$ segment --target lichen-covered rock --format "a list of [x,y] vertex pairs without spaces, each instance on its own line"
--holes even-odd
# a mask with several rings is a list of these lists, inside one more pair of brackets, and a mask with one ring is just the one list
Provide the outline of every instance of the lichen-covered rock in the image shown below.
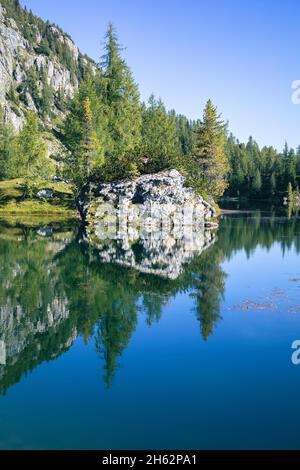
[[185,226],[196,226],[203,225],[216,217],[216,212],[214,207],[200,196],[195,193],[193,189],[185,186],[185,177],[175,169],[154,174],[144,175],[133,180],[125,180],[104,184],[92,184],[81,192],[78,203],[81,216],[88,226],[90,232],[100,222],[105,225],[133,225],[137,227],[151,227],[156,229],[162,226],[178,227]]

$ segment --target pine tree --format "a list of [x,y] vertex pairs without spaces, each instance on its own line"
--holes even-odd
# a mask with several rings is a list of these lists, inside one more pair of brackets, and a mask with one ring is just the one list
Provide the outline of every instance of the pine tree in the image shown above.
[[225,144],[226,140],[225,129],[225,124],[221,119],[210,99],[206,105],[203,116],[203,120],[196,128],[194,139],[193,154],[198,166],[198,177],[201,182],[202,189],[209,194],[216,197],[222,196],[228,185],[226,180],[229,168],[228,158],[225,151]]

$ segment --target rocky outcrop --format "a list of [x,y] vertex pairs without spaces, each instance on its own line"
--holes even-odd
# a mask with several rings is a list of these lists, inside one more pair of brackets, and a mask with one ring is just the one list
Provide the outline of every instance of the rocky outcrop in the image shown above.
[[[43,46],[43,38],[38,26],[31,24],[25,26],[30,29],[30,40],[26,39],[24,33],[13,18],[9,17],[7,12],[0,2],[0,105],[4,110],[5,115],[17,131],[21,128],[26,111],[30,109],[39,114],[42,119],[40,98],[46,85],[51,89],[51,112],[55,115],[63,115],[60,100],[73,96],[78,87],[80,76],[75,72],[88,67],[92,71],[97,69],[94,62],[81,54],[74,42],[64,33],[54,26],[44,24],[44,29],[47,28],[47,33],[56,43],[61,45],[61,54],[46,50]],[[24,11],[24,15],[30,15]],[[41,19],[39,24],[43,24]]]
[[154,174],[144,175],[133,180],[125,180],[103,184],[91,184],[83,190],[78,200],[79,210],[83,219],[87,224],[90,233],[96,225],[121,227],[130,225],[141,230],[150,228],[157,229],[164,227],[172,227],[175,233],[183,227],[192,227],[196,228],[211,223],[216,216],[216,209],[206,201],[191,188],[185,186],[185,177],[177,171],[173,169]]
[[151,274],[175,280],[183,271],[185,265],[191,261],[195,254],[199,254],[214,243],[215,234],[206,227],[215,223],[216,212],[213,206],[195,193],[192,188],[185,187],[185,178],[176,170],[168,170],[156,174],[144,175],[134,180],[119,181],[107,184],[92,184],[83,191],[79,199],[79,207],[82,217],[86,224],[86,233],[87,241],[97,249],[100,262],[112,263],[133,268],[143,273]]

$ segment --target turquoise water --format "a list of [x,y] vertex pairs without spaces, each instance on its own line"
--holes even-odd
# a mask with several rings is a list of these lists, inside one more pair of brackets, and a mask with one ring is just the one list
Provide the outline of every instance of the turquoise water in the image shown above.
[[[103,263],[98,249],[85,242],[78,227],[54,225],[36,228],[1,225],[0,234],[0,439],[0,449],[203,449],[300,448],[298,433],[300,376],[300,366],[292,364],[292,342],[300,337],[300,220],[255,213],[223,217],[213,245],[183,261],[179,276],[171,279],[122,265],[123,253],[112,262]],[[134,247],[140,261],[153,257],[139,245]],[[168,262],[179,261],[179,254]]]

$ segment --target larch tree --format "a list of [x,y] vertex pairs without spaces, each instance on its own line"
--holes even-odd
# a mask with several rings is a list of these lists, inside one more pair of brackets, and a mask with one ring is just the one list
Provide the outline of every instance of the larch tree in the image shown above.
[[116,32],[112,24],[110,22],[105,39],[105,53],[102,57],[101,65],[102,69],[101,103],[103,104],[105,114],[107,118],[109,142],[106,153],[112,158],[120,156],[132,151],[136,148],[140,141],[141,135],[141,110],[138,87],[134,81],[130,70],[121,55],[122,49],[119,44]]
[[43,139],[39,121],[36,115],[33,111],[29,111],[26,116],[26,121],[16,140],[16,150],[14,160],[14,166],[17,170],[17,176],[20,176],[24,178],[24,196],[28,197],[32,197],[35,186],[36,179],[41,177],[48,178],[52,169],[50,160],[46,156],[46,146]]
[[95,82],[89,75],[82,83],[77,93],[72,101],[69,113],[64,123],[62,131],[64,143],[68,151],[65,161],[66,165],[66,173],[74,185],[76,192],[80,191],[81,188],[94,171],[101,167],[104,163],[104,153],[106,133],[106,122],[101,108],[101,104],[98,97]]
[[46,153],[46,146],[43,140],[39,121],[36,115],[33,111],[29,111],[27,114],[25,123],[17,138],[17,160],[16,165],[20,171],[20,175],[25,175],[26,178],[42,176],[47,176],[49,172],[49,165],[47,164]]

